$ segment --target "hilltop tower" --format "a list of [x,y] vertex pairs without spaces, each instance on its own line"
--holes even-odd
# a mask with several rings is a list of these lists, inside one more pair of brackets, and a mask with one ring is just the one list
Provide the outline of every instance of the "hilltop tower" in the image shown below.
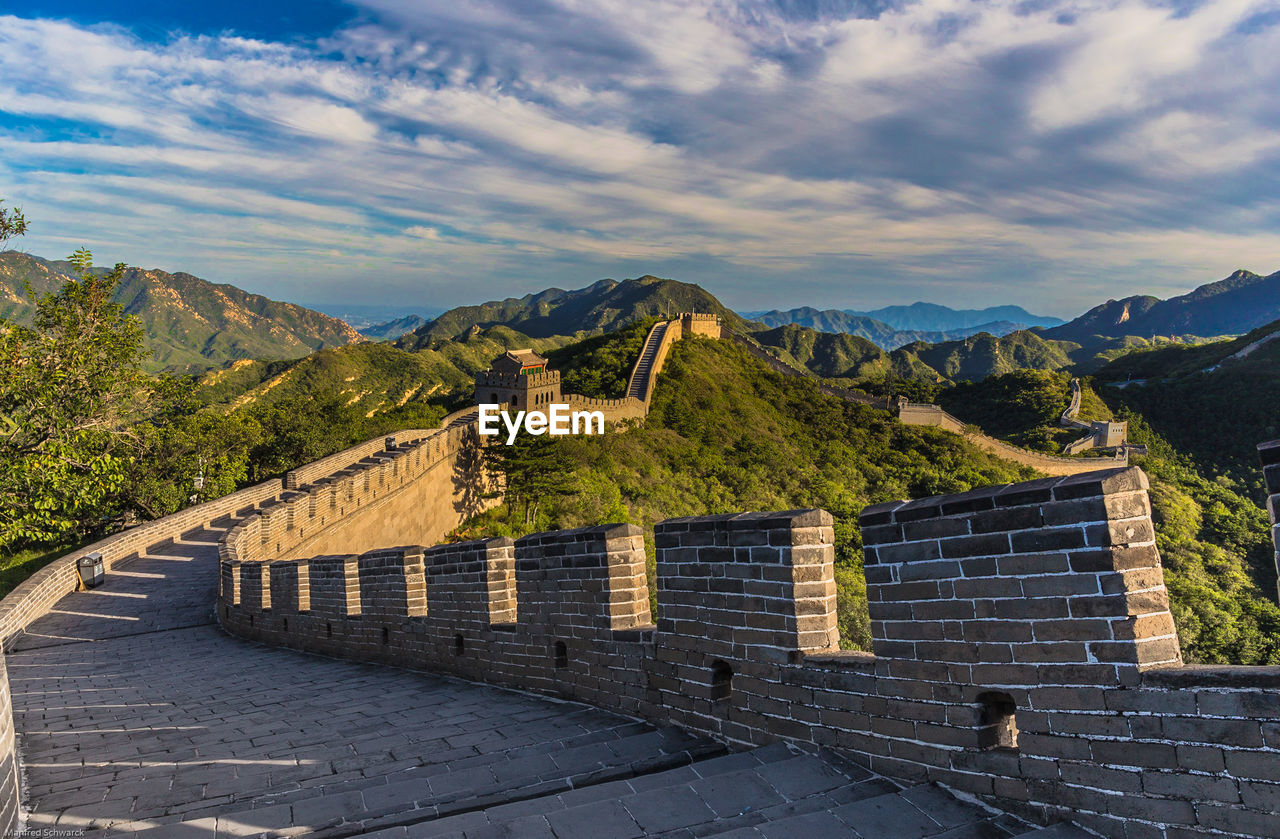
[[475,398],[477,403],[506,404],[515,410],[540,409],[554,402],[561,402],[560,372],[546,368],[547,360],[531,349],[509,350],[494,359],[487,370],[477,374],[475,382]]

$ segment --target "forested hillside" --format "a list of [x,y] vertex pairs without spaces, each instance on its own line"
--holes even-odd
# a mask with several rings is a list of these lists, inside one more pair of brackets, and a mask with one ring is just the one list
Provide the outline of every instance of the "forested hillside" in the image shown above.
[[[125,314],[136,316],[142,328],[147,355],[144,364],[148,369],[178,372],[200,372],[237,359],[287,359],[303,357],[316,350],[359,342],[365,339],[343,321],[291,303],[275,301],[226,284],[215,284],[186,273],[128,268],[116,288],[112,299],[122,305]],[[0,319],[29,325],[39,298],[63,287],[72,269],[68,262],[50,261],[19,252],[0,252]]]
[[[1256,383],[1257,403],[1248,392],[1237,391],[1240,400],[1258,408],[1235,417],[1220,404],[1196,397],[1200,388],[1115,389],[1098,386],[1096,380],[1085,380],[1080,416],[1084,419],[1114,418],[1128,421],[1130,441],[1147,446],[1149,453],[1133,460],[1148,473],[1158,541],[1184,656],[1193,661],[1223,663],[1280,664],[1280,609],[1275,602],[1276,572],[1267,516],[1260,504],[1260,472],[1253,446],[1266,438],[1267,428],[1248,424],[1265,416],[1276,422],[1274,410],[1280,399],[1274,379]],[[960,419],[980,425],[988,433],[1027,447],[1050,451],[1075,433],[1062,429],[1057,420],[1068,402],[1067,374],[1024,371],[942,390],[938,400]],[[1200,427],[1236,430],[1236,437],[1198,431]],[[1185,449],[1173,439],[1201,446]],[[1163,350],[1178,358],[1185,350]]]
[[1209,477],[1222,476],[1245,488],[1245,494],[1260,503],[1264,495],[1255,447],[1259,442],[1280,438],[1280,320],[1232,341],[1192,347],[1170,347],[1123,357],[1099,371],[1096,378],[1108,384],[1098,388],[1109,403],[1143,417],[1153,430]]
[[[885,412],[818,393],[816,381],[776,374],[733,342],[695,339],[675,344],[658,382],[650,414],[644,426],[600,437],[540,438],[556,448],[558,462],[571,474],[573,494],[547,498],[530,524],[501,507],[464,526],[459,538],[619,521],[646,525],[671,516],[818,506],[829,510],[836,518],[842,638],[851,645],[865,646],[869,641],[856,514],[867,504],[890,499],[961,491],[977,486],[1029,477],[1031,473],[973,448],[953,434],[902,425]],[[598,360],[613,356],[616,364],[607,382],[624,381],[633,356],[605,351],[610,344],[638,346],[634,329],[565,349],[560,358],[568,359],[576,348]],[[605,389],[593,395],[618,396],[619,391]]]
[[504,325],[533,337],[581,336],[608,332],[647,317],[671,316],[688,311],[716,313],[732,328],[745,329],[745,321],[699,286],[646,275],[637,279],[623,281],[603,280],[585,288],[569,291],[553,288],[531,295],[452,309],[396,342],[403,349],[418,349],[437,341],[456,338],[477,327]]
[[238,407],[257,403],[275,404],[297,398],[325,394],[370,416],[400,406],[423,403],[451,406],[470,400],[475,374],[486,368],[493,358],[511,348],[532,347],[544,353],[571,340],[565,337],[534,339],[503,326],[474,331],[456,340],[434,342],[412,352],[388,343],[368,343],[322,351],[298,360],[285,362],[239,361],[224,369],[206,374],[197,381],[196,398],[205,404]]

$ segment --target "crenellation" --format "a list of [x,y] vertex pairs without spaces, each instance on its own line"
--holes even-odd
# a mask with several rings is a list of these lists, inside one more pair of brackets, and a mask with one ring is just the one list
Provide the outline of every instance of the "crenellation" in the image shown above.
[[270,565],[266,563],[252,562],[243,562],[239,564],[240,580],[240,601],[239,606],[248,613],[271,610]]
[[[1263,835],[1280,781],[1280,668],[1182,668],[1141,471],[1122,469],[868,507],[861,516],[874,653],[839,651],[835,622],[834,533],[831,517],[820,509],[671,519],[656,525],[658,622],[651,625],[642,531],[628,524],[455,544],[283,561],[256,550],[256,530],[245,522],[229,531],[223,550],[220,620],[236,634],[333,655],[421,667],[579,700],[707,733],[739,746],[784,739],[814,749],[825,746],[894,779],[943,783],[1035,820],[1066,817],[1114,839],[1147,836]],[[271,569],[262,605],[262,576],[244,568]],[[309,608],[301,608],[304,568]]]
[[316,614],[341,618],[359,616],[362,611],[362,601],[359,588],[358,557],[351,555],[313,557],[306,561],[309,593],[309,610]]
[[273,562],[266,565],[269,576],[270,601],[273,611],[284,613],[300,613],[310,611],[308,563],[304,561],[283,561]]
[[410,618],[427,616],[427,606],[422,548],[392,548],[367,553],[358,557],[355,563],[361,615],[370,618]]

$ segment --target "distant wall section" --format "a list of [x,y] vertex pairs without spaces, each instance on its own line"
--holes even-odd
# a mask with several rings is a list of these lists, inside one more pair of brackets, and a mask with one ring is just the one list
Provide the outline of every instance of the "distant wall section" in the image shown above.
[[1122,450],[1119,457],[1097,458],[1067,458],[1041,454],[1014,446],[971,429],[960,420],[936,405],[910,402],[903,398],[898,401],[896,408],[900,422],[909,425],[936,427],[962,436],[974,446],[1003,459],[1031,467],[1051,476],[1064,476],[1128,466],[1128,452]]
[[422,438],[373,453],[369,457],[263,504],[258,512],[232,528],[237,558],[260,562],[301,556],[348,553],[412,542],[438,540],[464,520],[496,502],[483,496],[487,483],[472,411],[455,418],[449,425]]

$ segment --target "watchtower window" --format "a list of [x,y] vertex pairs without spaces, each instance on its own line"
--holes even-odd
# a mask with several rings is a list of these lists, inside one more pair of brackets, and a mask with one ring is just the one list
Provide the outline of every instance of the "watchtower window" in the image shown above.
[[567,647],[564,641],[556,641],[554,645],[554,666],[558,669],[568,667],[568,662]]
[[732,683],[734,672],[731,666],[724,661],[718,660],[713,663],[712,668],[710,688],[710,697],[713,702],[727,701],[732,695]]
[[513,408],[518,406],[519,402],[519,398],[517,394],[512,394],[511,398],[510,403]]
[[1008,694],[995,692],[981,694],[978,699],[980,707],[979,732],[978,744],[981,749],[988,750],[1000,748],[1016,749],[1018,732],[1016,721],[1016,706],[1013,700]]
[[456,634],[454,641],[454,652],[455,656],[459,656],[463,655],[465,647],[465,642],[464,637],[460,634]]

